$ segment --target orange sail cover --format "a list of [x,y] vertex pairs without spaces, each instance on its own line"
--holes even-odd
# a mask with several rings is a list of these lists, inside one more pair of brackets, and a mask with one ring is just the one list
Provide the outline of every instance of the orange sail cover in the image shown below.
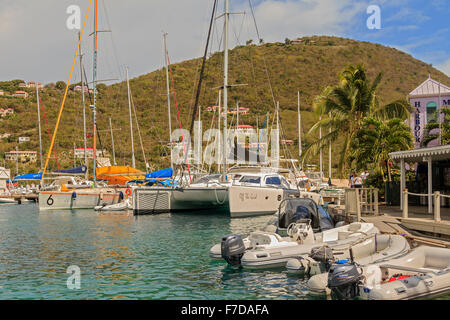
[[97,168],[97,179],[102,180],[108,181],[108,185],[125,185],[129,181],[139,179],[145,180],[145,174],[140,170],[131,167],[125,166],[110,166],[108,167],[103,167]]

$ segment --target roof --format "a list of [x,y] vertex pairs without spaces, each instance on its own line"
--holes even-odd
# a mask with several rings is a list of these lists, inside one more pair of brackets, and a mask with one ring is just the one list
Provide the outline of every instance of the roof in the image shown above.
[[424,162],[426,157],[430,157],[434,160],[446,160],[450,159],[450,145],[443,145],[440,146],[403,151],[394,152],[389,154],[392,160],[397,161],[403,159],[409,162]]
[[236,127],[241,128],[252,128],[252,126],[250,125],[239,125]]
[[415,89],[409,93],[409,98],[422,97],[435,96],[439,95],[439,85],[440,87],[440,94],[443,95],[450,94],[450,87],[447,86],[443,84],[438,81],[434,80],[429,76],[430,77],[426,80],[420,85]]

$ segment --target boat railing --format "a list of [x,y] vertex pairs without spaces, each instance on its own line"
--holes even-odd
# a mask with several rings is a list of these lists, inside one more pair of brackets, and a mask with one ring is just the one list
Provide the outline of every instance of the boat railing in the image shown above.
[[345,188],[345,210],[346,218],[348,219],[350,215],[356,215],[358,223],[360,221],[363,214],[368,215],[379,215],[378,194],[378,188]]
[[403,203],[401,204],[403,205],[402,212],[402,218],[406,219],[409,217],[408,210],[408,199],[409,195],[414,196],[424,197],[428,197],[432,199],[433,205],[433,219],[436,223],[441,221],[441,215],[440,211],[441,205],[441,199],[446,198],[450,198],[450,195],[441,194],[440,191],[436,191],[433,193],[426,194],[422,194],[410,192],[405,188],[402,192]]

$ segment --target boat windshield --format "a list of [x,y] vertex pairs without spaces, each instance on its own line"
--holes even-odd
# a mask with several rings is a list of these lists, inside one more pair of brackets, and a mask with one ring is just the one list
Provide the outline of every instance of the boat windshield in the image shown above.
[[217,181],[219,179],[221,175],[219,174],[213,174],[215,175],[211,175],[205,176],[196,181],[195,183],[207,183],[213,181]]

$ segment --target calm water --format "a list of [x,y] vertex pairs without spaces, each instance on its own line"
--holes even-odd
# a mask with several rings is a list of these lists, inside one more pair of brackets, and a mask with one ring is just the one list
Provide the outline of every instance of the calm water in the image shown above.
[[[304,281],[283,271],[239,271],[228,268],[226,262],[212,261],[209,257],[209,248],[220,241],[221,236],[230,233],[247,234],[264,226],[269,217],[260,217],[244,219],[230,219],[227,214],[196,213],[182,214],[167,214],[137,217],[126,213],[99,213],[89,210],[48,212],[39,212],[37,204],[23,205],[0,205],[0,299],[310,299],[304,286]],[[66,281],[71,274],[65,272],[70,265],[78,265],[81,271],[81,289],[71,290],[67,288]]]

